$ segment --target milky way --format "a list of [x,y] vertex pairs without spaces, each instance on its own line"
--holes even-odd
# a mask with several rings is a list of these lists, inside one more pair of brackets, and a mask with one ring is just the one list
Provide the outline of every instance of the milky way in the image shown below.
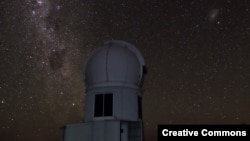
[[[29,136],[43,136],[48,133],[41,133],[43,127],[52,128],[54,124],[59,125],[54,129],[59,130],[65,121],[72,120],[72,115],[78,116],[78,121],[83,120],[83,109],[84,89],[82,73],[83,68],[84,56],[82,47],[79,43],[79,38],[70,30],[70,25],[74,23],[76,17],[62,17],[63,9],[69,5],[64,6],[65,2],[44,0],[27,0],[23,1],[17,1],[8,5],[5,9],[7,19],[4,24],[11,24],[10,29],[6,29],[6,36],[14,40],[10,42],[4,42],[2,60],[5,60],[5,66],[12,65],[11,73],[5,71],[2,73],[10,78],[7,79],[2,78],[1,89],[1,105],[5,108],[9,109],[6,115],[6,122],[1,125],[3,129],[8,129],[13,128],[15,122],[20,118],[24,121],[19,123],[17,126],[27,126],[23,123],[29,123],[26,128],[33,128],[33,134]],[[4,95],[9,93],[6,89],[7,87],[12,89],[17,84],[16,102],[13,103],[13,99]],[[16,128],[17,132],[16,136],[23,137],[21,134],[24,132],[21,128]],[[84,4],[79,2],[78,4],[82,4],[82,8],[89,9]],[[88,18],[90,14],[84,18],[85,25]],[[53,124],[45,123],[46,120],[50,120]],[[62,22],[63,18],[68,18],[68,21]],[[9,35],[10,30],[17,30]],[[38,125],[39,122],[45,124],[42,126]],[[17,60],[19,64],[13,65]],[[83,9],[83,15],[87,11]],[[2,2],[3,5],[8,3]],[[19,55],[14,55],[15,52]],[[31,115],[28,113],[34,113]]]
[[[76,93],[78,96],[80,92],[73,89],[76,87],[83,87],[81,78],[82,74],[75,71],[76,67],[74,63],[72,63],[73,59],[79,59],[80,52],[79,51],[79,47],[73,43],[73,39],[77,39],[74,35],[68,28],[61,25],[60,18],[60,11],[63,6],[58,3],[53,3],[47,0],[39,0],[35,1],[27,0],[25,2],[27,6],[24,14],[27,18],[26,28],[31,30],[35,34],[35,37],[29,37],[30,39],[35,40],[31,48],[33,51],[33,55],[27,56],[27,59],[29,60],[35,59],[35,68],[42,71],[41,75],[38,81],[42,81],[41,89],[45,89],[45,92],[38,98],[40,99],[38,103],[45,106],[52,114],[60,114],[53,117],[54,122],[58,122],[67,120],[70,110],[82,111],[82,99],[77,98]],[[65,38],[73,38],[69,41],[65,41]],[[60,110],[63,110],[64,112],[59,113]],[[42,110],[39,112],[44,113],[44,111]],[[59,119],[57,117],[63,117]]]

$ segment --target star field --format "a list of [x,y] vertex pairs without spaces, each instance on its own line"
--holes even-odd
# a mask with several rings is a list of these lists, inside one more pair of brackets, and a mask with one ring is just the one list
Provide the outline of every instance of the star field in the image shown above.
[[240,124],[244,123],[249,124],[250,120],[250,55],[250,15],[250,3],[246,0],[192,0],[188,1],[180,0],[169,0],[158,2],[153,2],[145,0],[133,1],[106,1],[102,2],[86,0],[21,0],[13,1],[1,0],[0,5],[0,97],[0,141],[25,141],[29,140],[42,141],[51,141],[60,140],[62,132],[60,128],[66,124],[82,122],[84,114],[85,88],[83,81],[83,67],[87,56],[100,44],[107,40],[118,39],[132,43],[141,51],[145,59],[148,69],[143,88],[143,112],[145,141],[156,141],[157,124]]

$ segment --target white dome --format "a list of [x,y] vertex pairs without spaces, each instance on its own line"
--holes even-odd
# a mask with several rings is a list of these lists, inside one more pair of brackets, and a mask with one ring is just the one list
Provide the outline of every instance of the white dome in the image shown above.
[[117,40],[114,40],[106,42],[95,50],[89,57],[85,65],[85,72],[84,76],[86,86],[88,87],[110,86],[125,85],[129,86],[136,87],[140,86],[143,76],[145,63],[143,58],[139,50],[132,45],[126,42]]

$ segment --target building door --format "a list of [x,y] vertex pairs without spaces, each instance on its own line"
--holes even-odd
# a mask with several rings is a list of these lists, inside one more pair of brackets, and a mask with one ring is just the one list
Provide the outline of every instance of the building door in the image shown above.
[[121,127],[120,131],[121,129],[120,133],[121,141],[128,141],[128,123],[126,122],[121,122]]

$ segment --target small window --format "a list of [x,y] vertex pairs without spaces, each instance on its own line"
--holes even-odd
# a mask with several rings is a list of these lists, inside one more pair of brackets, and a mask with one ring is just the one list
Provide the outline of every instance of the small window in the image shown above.
[[94,116],[99,117],[97,116],[102,116],[103,114],[103,94],[99,94],[95,96],[95,111]]
[[104,116],[112,116],[113,110],[113,95],[111,94],[105,94],[104,97]]
[[139,95],[138,97],[138,116],[141,120],[142,118],[142,99]]
[[108,116],[112,116],[113,114],[113,95],[112,93],[108,93],[106,94],[97,94],[95,97],[95,106],[94,115],[95,117]]

